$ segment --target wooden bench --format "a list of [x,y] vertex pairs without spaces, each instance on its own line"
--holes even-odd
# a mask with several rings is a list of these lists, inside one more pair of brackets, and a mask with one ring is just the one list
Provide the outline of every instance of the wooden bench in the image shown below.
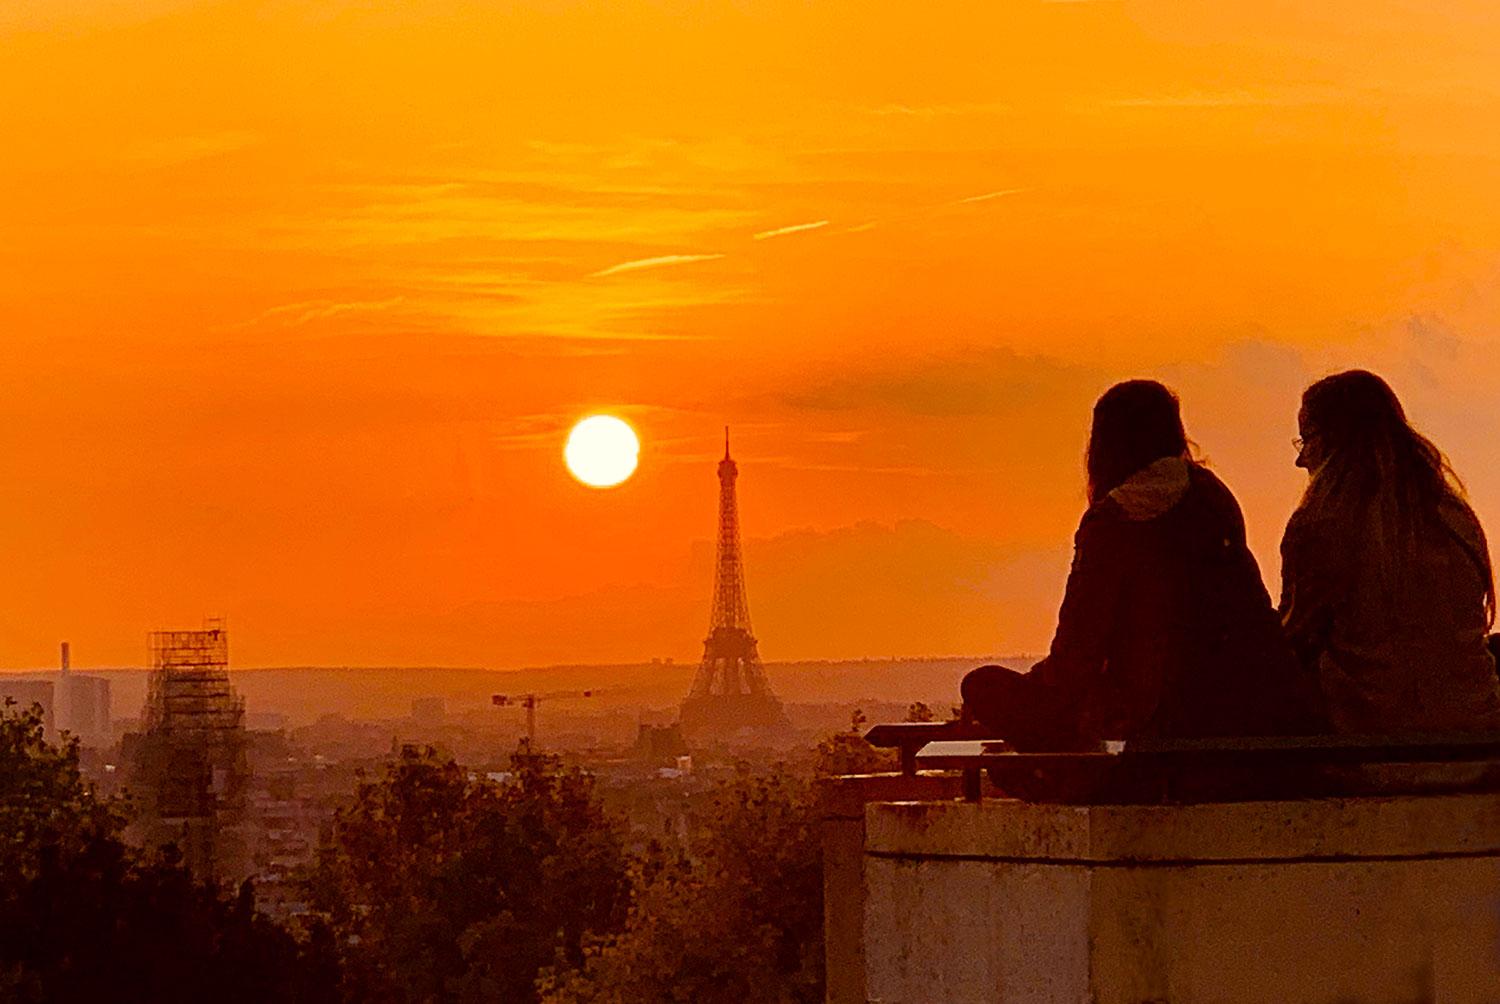
[[1074,802],[1207,801],[1337,794],[1338,776],[1321,769],[1383,765],[1500,764],[1500,732],[1392,736],[1261,737],[1181,740],[1143,740],[1105,743],[1095,750],[1070,752],[1016,752],[1001,741],[947,737],[926,742],[911,755],[914,770],[962,771],[965,798],[979,799],[981,773],[986,771],[998,789],[1038,800]]

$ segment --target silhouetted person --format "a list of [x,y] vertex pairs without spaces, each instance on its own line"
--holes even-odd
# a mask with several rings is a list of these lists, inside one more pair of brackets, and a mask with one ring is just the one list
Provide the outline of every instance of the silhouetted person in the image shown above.
[[1410,426],[1395,393],[1378,375],[1356,370],[1325,377],[1305,390],[1299,415],[1298,465],[1311,473],[1304,497],[1290,520],[1282,543],[1283,575],[1281,614],[1289,638],[1302,662],[1317,674],[1335,730],[1346,733],[1391,733],[1500,728],[1500,687],[1486,636],[1494,619],[1494,578],[1484,533],[1443,453]]
[[1299,670],[1282,634],[1255,560],[1247,548],[1242,514],[1230,490],[1211,472],[1191,459],[1176,395],[1155,381],[1132,380],[1109,389],[1095,405],[1086,461],[1090,504],[1076,532],[1074,558],[1049,655],[1025,675],[990,665],[968,673],[961,686],[966,709],[981,723],[1022,749],[1075,748],[1105,739],[1303,733],[1319,729],[1305,687],[1298,691]]

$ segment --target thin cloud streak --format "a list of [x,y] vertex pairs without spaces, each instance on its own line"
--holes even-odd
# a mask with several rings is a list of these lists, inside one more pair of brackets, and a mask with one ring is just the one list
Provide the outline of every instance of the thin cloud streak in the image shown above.
[[956,205],[978,203],[1025,192],[1025,187],[999,190],[959,199],[952,204]]
[[[893,117],[930,118],[977,115],[991,115],[1007,113],[1013,110],[1011,105],[998,102],[984,103],[913,105],[897,103],[858,109],[865,114],[882,117]],[[1072,0],[1072,2],[1085,2],[1085,0]],[[1087,2],[1097,2],[1097,0],[1087,0]]]
[[896,475],[914,477],[952,477],[966,472],[957,468],[939,469],[920,466],[888,466],[848,464],[813,463],[799,462],[781,458],[772,458],[760,462],[768,466],[776,466],[784,469],[824,473],[842,473],[876,475]]
[[245,328],[273,322],[283,327],[294,327],[325,319],[356,312],[383,313],[406,303],[406,297],[398,295],[387,299],[344,301],[325,299],[303,301],[273,306],[264,310],[255,317],[229,325],[228,328]]
[[895,223],[910,222],[943,212],[952,207],[970,204],[975,204],[1030,191],[1027,187],[997,190],[924,207],[906,212],[871,220],[842,229],[839,233],[850,234],[865,232],[886,224]]
[[668,255],[628,261],[591,273],[590,277],[604,277],[627,272],[672,265],[722,259],[726,255],[715,254],[681,255]]
[[825,219],[813,222],[787,226],[754,234],[752,238],[758,241],[786,235],[821,229],[829,225],[830,221]]

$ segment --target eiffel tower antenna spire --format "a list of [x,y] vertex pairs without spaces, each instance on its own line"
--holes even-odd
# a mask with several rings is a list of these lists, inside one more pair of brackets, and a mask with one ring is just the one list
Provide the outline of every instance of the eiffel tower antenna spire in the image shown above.
[[725,455],[718,465],[720,492],[717,552],[710,630],[704,644],[704,654],[691,690],[682,707],[681,719],[685,731],[732,732],[744,727],[785,727],[786,719],[781,703],[770,691],[751,628],[742,562],[736,484],[739,470],[729,451],[728,426],[725,427]]

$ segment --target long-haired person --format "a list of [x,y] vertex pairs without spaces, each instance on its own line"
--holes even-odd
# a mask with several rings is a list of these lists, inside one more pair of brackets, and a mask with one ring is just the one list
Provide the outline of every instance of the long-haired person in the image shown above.
[[1242,514],[1230,490],[1210,471],[1192,459],[1176,396],[1159,382],[1133,379],[1110,388],[1096,403],[1086,457],[1089,505],[1076,532],[1074,557],[1050,653],[1026,675],[991,665],[970,672],[961,685],[966,709],[979,722],[1021,748],[1070,748],[1110,739],[1270,734],[1315,731],[1318,717],[1297,687],[1298,670],[1247,542]]
[[1500,685],[1486,640],[1496,611],[1494,578],[1484,532],[1449,464],[1435,445],[1412,428],[1395,393],[1378,375],[1356,369],[1326,377],[1305,390],[1299,415],[1298,465],[1311,473],[1304,496],[1288,525],[1282,545],[1283,581],[1281,612],[1287,634],[1303,663],[1316,672],[1334,729],[1344,733],[1397,733],[1500,728]]

